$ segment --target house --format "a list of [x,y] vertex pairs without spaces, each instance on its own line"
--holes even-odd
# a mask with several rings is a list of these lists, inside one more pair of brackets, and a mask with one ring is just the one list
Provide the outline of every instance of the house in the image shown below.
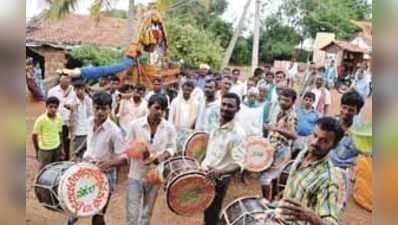
[[58,20],[48,20],[36,26],[28,26],[26,29],[26,39],[25,43],[26,47],[27,57],[32,57],[35,61],[39,61],[44,72],[44,77],[47,82],[56,78],[56,70],[64,67],[67,60],[66,55],[66,50],[86,44],[91,44],[103,47],[120,48],[126,45],[127,41],[127,22],[125,19],[101,16],[99,19],[92,16],[71,14],[66,16],[62,19]]
[[351,71],[355,70],[356,65],[364,60],[364,55],[370,53],[367,49],[359,47],[358,45],[349,42],[339,41],[332,41],[325,46],[321,48],[321,50],[335,55],[335,65],[340,65],[344,63],[345,64],[351,69]]
[[355,25],[362,29],[362,30],[351,42],[333,40],[328,43],[319,49],[333,56],[335,61],[335,65],[345,64],[350,71],[355,71],[358,64],[364,61],[370,61],[372,53],[372,23],[365,21],[350,21]]
[[322,47],[335,40],[335,35],[334,33],[318,32],[316,35],[315,42],[314,40],[313,47],[313,62],[317,65],[324,65],[327,57],[327,53],[325,51],[321,50]]

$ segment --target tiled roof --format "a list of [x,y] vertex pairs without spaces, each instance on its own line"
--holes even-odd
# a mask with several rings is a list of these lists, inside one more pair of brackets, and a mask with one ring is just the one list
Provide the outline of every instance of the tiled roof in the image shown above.
[[118,18],[101,16],[98,22],[95,17],[80,15],[66,15],[63,19],[57,20],[48,20],[42,23],[37,27],[29,27],[26,31],[26,42],[32,42],[41,44],[66,45],[71,45],[94,44],[101,46],[114,47],[121,47],[126,44],[127,20]]

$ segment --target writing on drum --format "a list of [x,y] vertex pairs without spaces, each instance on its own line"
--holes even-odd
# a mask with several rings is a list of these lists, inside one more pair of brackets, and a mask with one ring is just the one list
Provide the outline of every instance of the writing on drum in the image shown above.
[[68,178],[66,186],[67,190],[67,195],[71,209],[76,212],[86,213],[94,210],[100,207],[106,195],[108,190],[106,181],[101,173],[92,169],[88,168],[80,168],[78,171]]

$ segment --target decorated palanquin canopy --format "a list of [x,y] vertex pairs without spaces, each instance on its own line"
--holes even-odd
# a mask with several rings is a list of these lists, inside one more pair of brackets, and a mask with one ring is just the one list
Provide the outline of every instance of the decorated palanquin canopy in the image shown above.
[[148,88],[152,88],[152,82],[156,77],[160,77],[165,85],[176,83],[180,72],[180,65],[171,63],[168,59],[167,56],[168,43],[164,23],[159,12],[155,10],[146,12],[145,17],[139,29],[139,33],[136,40],[135,40],[128,46],[124,60],[118,63],[111,65],[95,67],[86,67],[72,71],[65,69],[61,71],[64,73],[78,73],[82,78],[91,79],[96,79],[104,76],[115,75],[119,76],[124,80],[131,84],[142,83]]

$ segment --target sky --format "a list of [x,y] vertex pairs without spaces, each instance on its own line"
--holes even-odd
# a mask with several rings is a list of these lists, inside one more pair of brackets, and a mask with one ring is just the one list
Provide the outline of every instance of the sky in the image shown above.
[[[228,8],[222,17],[225,21],[233,23],[234,28],[243,10],[246,0],[227,0],[228,4]],[[26,0],[26,20],[40,13],[44,9],[48,6],[45,0]],[[280,0],[262,0],[265,2],[272,2],[263,8],[263,15],[264,17],[274,12],[278,8]],[[89,14],[88,9],[93,0],[80,0],[75,13],[82,14]],[[246,18],[246,24],[247,30],[251,30],[254,25],[253,14],[254,16],[254,2],[257,0],[252,0],[252,2],[249,9],[249,13]],[[128,0],[117,0],[113,8],[123,9],[127,10],[128,6]],[[136,4],[140,3],[147,4],[154,0],[135,0]]]

